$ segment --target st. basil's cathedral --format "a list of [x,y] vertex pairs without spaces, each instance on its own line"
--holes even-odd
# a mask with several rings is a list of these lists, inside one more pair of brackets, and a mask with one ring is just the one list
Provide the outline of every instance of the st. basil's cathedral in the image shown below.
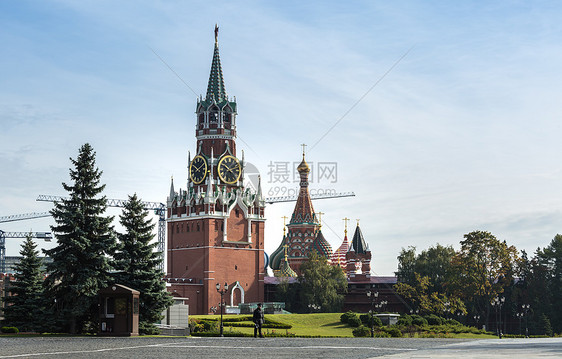
[[294,278],[298,276],[300,266],[305,262],[312,250],[327,258],[329,263],[341,266],[347,275],[350,289],[346,297],[346,308],[364,309],[364,290],[391,288],[395,277],[371,277],[371,253],[364,239],[358,223],[350,243],[347,237],[347,220],[343,244],[334,252],[322,233],[320,213],[314,211],[308,187],[310,168],[305,159],[304,150],[302,161],[297,169],[300,177],[300,191],[292,214],[281,239],[279,247],[269,256],[269,266],[274,274],[273,278],[267,275],[264,247],[265,202],[259,182],[256,190],[244,183],[245,160],[243,151],[240,155],[236,147],[236,125],[237,107],[236,98],[229,98],[226,92],[219,53],[218,38],[218,27],[216,27],[213,59],[205,98],[198,98],[196,108],[196,147],[193,156],[189,155],[186,188],[176,190],[172,181],[167,201],[167,289],[176,299],[188,304],[190,314],[213,314],[221,301],[220,288],[223,292],[227,308],[236,308],[243,303],[257,303],[271,300],[264,290],[264,286],[275,286],[282,277]]

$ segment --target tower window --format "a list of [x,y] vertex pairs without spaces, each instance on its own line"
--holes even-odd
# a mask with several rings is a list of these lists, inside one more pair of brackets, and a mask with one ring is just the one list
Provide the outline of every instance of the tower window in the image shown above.
[[201,224],[197,223],[197,231],[200,231],[200,225]]
[[235,266],[235,270],[237,270],[238,269],[236,264]]

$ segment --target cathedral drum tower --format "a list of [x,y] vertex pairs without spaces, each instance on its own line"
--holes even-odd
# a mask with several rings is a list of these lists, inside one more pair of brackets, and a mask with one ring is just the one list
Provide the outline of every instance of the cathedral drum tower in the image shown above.
[[176,192],[172,181],[167,204],[167,270],[168,290],[177,298],[182,298],[189,307],[190,314],[206,314],[220,311],[220,295],[215,287],[218,283],[223,290],[228,285],[224,300],[227,307],[236,307],[239,303],[262,302],[264,293],[264,212],[265,204],[261,191],[261,183],[255,191],[244,186],[243,176],[244,168],[244,154],[239,159],[236,149],[236,122],[237,108],[236,99],[229,99],[225,88],[218,48],[218,27],[216,27],[213,60],[205,99],[198,98],[196,110],[196,150],[192,159],[189,154],[188,165],[187,188]]

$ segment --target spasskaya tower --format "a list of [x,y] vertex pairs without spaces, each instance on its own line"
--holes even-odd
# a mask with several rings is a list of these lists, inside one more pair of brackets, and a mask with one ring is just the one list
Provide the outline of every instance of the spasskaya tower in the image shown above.
[[207,314],[219,307],[220,296],[215,285],[220,284],[222,290],[228,284],[228,289],[224,298],[227,308],[236,308],[239,303],[263,302],[264,290],[264,201],[259,183],[256,191],[244,185],[244,154],[238,158],[236,146],[236,125],[237,107],[236,100],[228,97],[224,82],[218,46],[218,27],[215,27],[215,39],[213,59],[205,98],[198,98],[196,109],[196,148],[193,158],[189,155],[188,161],[187,188],[176,192],[172,181],[167,204],[167,271],[168,289],[176,298],[182,298],[189,307],[190,314]]

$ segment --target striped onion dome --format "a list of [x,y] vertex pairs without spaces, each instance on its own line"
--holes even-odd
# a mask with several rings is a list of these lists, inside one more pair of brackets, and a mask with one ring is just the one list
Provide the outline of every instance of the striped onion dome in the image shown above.
[[332,249],[330,245],[324,237],[321,231],[322,230],[319,230],[313,243],[312,244],[312,249],[317,251],[319,255],[320,255],[327,258],[327,259],[331,259],[332,253]]

